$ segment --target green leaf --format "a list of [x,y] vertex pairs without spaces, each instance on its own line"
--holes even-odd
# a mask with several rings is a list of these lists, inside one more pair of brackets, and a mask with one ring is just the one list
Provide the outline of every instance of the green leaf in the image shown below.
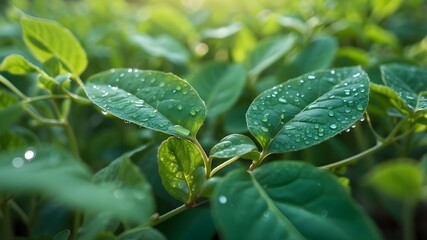
[[211,158],[229,158],[237,156],[242,156],[242,158],[248,158],[253,160],[257,160],[259,158],[259,154],[258,150],[256,146],[250,138],[244,135],[238,134],[232,134],[225,137],[217,144],[212,148],[209,154]]
[[112,217],[113,216],[109,213],[102,213],[91,216],[86,216],[83,224],[81,227],[80,226],[78,239],[82,240],[86,240],[99,239],[97,238],[102,232],[109,231],[114,232],[117,227],[118,227],[120,222],[116,219]]
[[408,114],[412,111],[411,110],[404,100],[402,99],[400,95],[391,88],[386,86],[372,83],[370,83],[370,90],[374,93],[379,94],[385,97],[391,104],[393,106],[402,113],[404,114]]
[[224,239],[263,239],[266,235],[270,239],[317,239],[338,240],[380,239],[379,235],[367,216],[357,207],[341,184],[330,174],[307,164],[299,162],[280,161],[263,165],[252,172],[241,170],[236,170],[227,175],[216,189],[211,203],[213,216],[219,230]]
[[11,125],[13,125],[19,118],[22,114],[23,112],[23,108],[21,103],[12,95],[7,92],[7,91],[0,89],[0,133],[1,133],[9,129]]
[[195,90],[185,81],[174,75],[155,71],[145,71],[134,69],[113,69],[95,75],[90,78],[85,88],[86,93],[90,100],[105,111],[110,113],[115,116],[125,120],[150,129],[181,137],[189,138],[194,137],[204,121],[206,114],[206,108],[204,103]]
[[246,118],[249,131],[254,135],[263,148],[269,152],[283,152],[299,150],[317,144],[330,138],[349,127],[362,116],[367,106],[369,89],[369,79],[366,73],[358,66],[338,69],[318,71],[295,78],[272,88],[262,93],[253,101],[246,114]]
[[159,146],[158,159],[159,170],[163,185],[170,195],[183,202],[188,203],[194,201],[205,180],[205,175],[204,164],[202,154],[194,144],[187,140],[174,137],[170,137]]
[[234,22],[230,24],[229,25],[217,28],[211,29],[213,28],[204,29],[204,30],[200,32],[200,38],[201,40],[210,38],[213,39],[223,39],[233,35],[240,31],[241,27],[242,29],[242,24],[238,22]]
[[427,70],[419,68],[414,66],[399,64],[388,64],[386,65],[382,65],[381,68],[382,77],[385,85],[393,89],[403,100],[410,109],[414,112],[427,109],[427,97],[424,93],[427,89]]
[[71,234],[70,230],[66,229],[67,230],[64,230],[56,234],[53,238],[55,240],[68,240],[70,236],[70,232]]
[[286,54],[287,52],[291,50],[297,38],[293,35],[289,35],[285,37],[275,37],[266,39],[259,43],[251,53],[247,61],[249,65],[250,69],[250,76],[256,77],[263,71]]
[[[150,196],[143,195],[146,188],[140,189],[134,197],[129,197],[114,184],[109,183],[95,184],[91,181],[91,174],[84,164],[78,159],[59,149],[50,147],[27,147],[29,148],[17,150],[10,152],[2,152],[0,155],[0,193],[40,193],[77,210],[82,210],[86,213],[109,213],[121,219],[137,223],[142,223],[147,221],[147,211],[151,211],[152,207],[149,200]],[[144,202],[144,204],[137,205],[135,200],[143,197],[145,201],[138,201],[138,203]]]
[[334,59],[338,49],[338,41],[334,37],[330,36],[321,36],[313,39],[313,41],[303,48],[303,50],[291,61],[290,66],[287,66],[285,75],[289,78],[294,77],[310,72],[317,70],[325,69],[330,67]]
[[23,32],[24,41],[26,45],[40,62],[45,62],[53,57],[56,57],[61,60],[64,65],[76,76],[80,75],[85,69],[87,65],[87,59],[85,51],[71,32],[63,26],[56,22],[48,20],[26,16],[21,17],[21,24]]
[[238,99],[242,91],[246,81],[247,75],[245,68],[239,64],[211,63],[205,65],[196,71],[189,77],[188,81],[197,91],[205,102],[206,106],[209,111],[208,116],[213,117],[228,111]]
[[6,71],[12,74],[19,75],[21,75],[31,73],[41,73],[42,71],[40,68],[31,63],[26,59],[22,56],[17,54],[13,54],[8,56],[4,59],[3,60],[0,65],[0,71]]
[[157,57],[162,57],[173,63],[180,64],[184,64],[188,62],[190,57],[189,51],[179,42],[173,38],[167,35],[156,36],[152,36],[141,34],[134,34],[130,37],[130,41],[135,44],[141,48],[146,52],[152,56]]
[[157,230],[153,228],[147,227],[148,228],[139,229],[139,230],[128,234],[124,234],[119,237],[118,239],[121,240],[141,240],[139,239],[148,240],[166,240],[166,238],[162,233]]
[[[10,130],[5,130],[7,131],[0,132],[0,151],[9,150],[18,148],[26,146],[27,144],[25,140],[21,135]],[[1,121],[0,121],[1,124],[3,122]],[[2,127],[4,126],[2,125],[1,125]]]
[[111,184],[115,185],[114,196],[119,199],[126,199],[131,206],[134,206],[134,210],[138,212],[138,222],[143,222],[150,218],[154,211],[154,200],[152,199],[151,188],[138,166],[134,165],[127,155],[124,155],[113,162],[98,172],[94,177],[94,182],[101,184]]
[[423,179],[422,172],[418,165],[412,162],[408,161],[387,161],[389,162],[382,163],[376,166],[369,174],[366,179],[369,185],[370,185],[379,191],[396,198],[404,200],[404,199],[419,198],[421,195],[423,184]]

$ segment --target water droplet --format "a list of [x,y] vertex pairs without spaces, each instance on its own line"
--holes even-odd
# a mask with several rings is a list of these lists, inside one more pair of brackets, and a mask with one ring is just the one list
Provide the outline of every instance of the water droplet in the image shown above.
[[279,98],[278,101],[282,103],[287,103],[287,100],[283,98]]
[[[299,80],[300,83],[304,83],[304,80],[302,79]],[[309,75],[309,79],[312,79],[310,77]]]
[[107,115],[109,113],[107,111],[103,110],[100,112],[104,115]]
[[158,85],[161,87],[165,86],[165,84],[166,83],[162,82]]
[[109,93],[106,91],[104,91],[101,96],[104,97],[108,96]]
[[331,70],[330,72],[331,74],[335,74],[335,70]]
[[365,121],[365,118],[363,116],[360,120],[361,122]]
[[334,113],[331,109],[328,113],[329,116],[332,117],[334,116]]
[[267,132],[268,132],[268,129],[266,127],[262,126],[261,129],[262,131]]
[[177,107],[178,110],[182,110],[183,108],[183,107],[180,103]]
[[179,85],[177,85],[175,89],[178,91],[180,91],[182,87]]
[[127,70],[129,74],[130,73],[132,72],[132,69],[129,69]]
[[173,104],[168,104],[168,109],[171,109],[175,106]]
[[350,113],[352,111],[349,109],[345,109],[345,113]]
[[155,112],[151,112],[147,115],[151,118],[152,118],[156,116]]
[[115,91],[119,89],[118,88],[117,86],[111,86],[111,90]]
[[187,129],[179,125],[175,125],[168,128],[170,129],[167,130],[172,130],[180,134],[181,135],[188,136],[190,134],[190,130]]
[[280,117],[282,120],[286,117],[285,116],[284,114],[281,114]]
[[187,90],[183,90],[182,94],[185,95],[188,93]]
[[261,122],[267,122],[268,120],[268,114],[264,114],[261,120],[263,121]]
[[265,211],[263,214],[263,218],[266,219],[270,218],[271,214],[270,211],[266,210],[268,211]]
[[332,129],[336,129],[337,127],[337,125],[335,124],[330,124],[329,128],[330,127]]
[[361,75],[360,73],[357,73],[352,75],[353,77],[357,77]]
[[347,132],[347,133],[351,131],[351,129],[349,128],[344,131]]
[[334,95],[330,95],[329,98],[332,99],[336,97]]
[[253,106],[252,109],[254,110],[258,110],[258,107],[257,106]]
[[309,78],[307,79],[315,79],[315,76],[311,75],[307,77]]
[[227,202],[227,197],[223,195],[220,195],[218,198],[219,203],[222,204],[226,204]]
[[345,95],[348,95],[346,96],[350,95],[350,90],[346,89],[345,91],[344,89]]
[[191,109],[193,110],[190,110],[190,115],[195,116],[196,113],[195,110]]
[[119,190],[115,190],[114,193],[113,192],[115,198],[119,199],[123,199],[125,197],[125,193],[124,195],[123,191]]
[[124,73],[122,73],[118,76],[123,77],[124,77]]
[[357,110],[362,111],[364,110],[363,106],[360,104],[357,105]]
[[320,128],[319,127],[319,124],[315,124],[314,127],[316,129]]
[[16,168],[21,168],[24,164],[24,160],[20,157],[16,157],[14,158],[13,158],[12,162],[12,166]]

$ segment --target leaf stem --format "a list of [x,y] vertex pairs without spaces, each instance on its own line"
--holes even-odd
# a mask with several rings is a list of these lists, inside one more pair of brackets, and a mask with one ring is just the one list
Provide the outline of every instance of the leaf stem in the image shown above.
[[263,150],[260,155],[259,159],[257,161],[253,161],[248,170],[248,171],[252,171],[261,164],[264,159],[269,155],[272,154]]
[[234,162],[240,158],[240,156],[236,156],[232,158],[231,158],[228,160],[219,165],[212,170],[209,177],[211,177],[217,172],[223,168]]
[[7,87],[13,92],[21,98],[23,99],[27,99],[27,96],[23,93],[17,88],[9,81],[1,75],[0,76],[0,83],[2,83]]
[[209,178],[211,174],[211,162],[203,148],[199,142],[194,136],[191,140],[196,146],[202,155],[203,161],[204,161],[205,169],[205,174],[206,178]]
[[58,94],[60,95],[43,95],[39,96],[31,97],[26,98],[23,102],[24,104],[28,104],[33,102],[46,100],[57,99],[67,99],[68,97],[69,96],[62,94]]
[[413,240],[415,239],[414,232],[414,212],[416,204],[416,202],[414,199],[410,198],[411,199],[408,199],[404,202],[402,218],[403,222],[403,239],[406,240]]
[[12,199],[10,200],[9,201],[9,205],[19,216],[25,225],[28,226],[29,224],[29,218],[28,216],[18,204]]

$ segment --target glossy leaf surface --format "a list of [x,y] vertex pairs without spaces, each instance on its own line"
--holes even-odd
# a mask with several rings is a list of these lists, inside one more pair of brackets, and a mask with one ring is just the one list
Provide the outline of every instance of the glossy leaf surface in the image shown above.
[[196,146],[191,142],[187,140],[174,137],[170,137],[161,144],[159,148],[158,158],[159,170],[163,185],[170,195],[183,202],[188,203],[195,199],[197,193],[200,191],[205,179],[205,173],[202,155]]
[[427,95],[422,93],[427,91],[427,70],[423,69],[413,66],[397,64],[390,64],[386,65],[382,65],[381,68],[382,76],[384,83],[398,93],[399,95],[407,105],[413,111],[425,110],[427,107]]
[[[147,221],[153,208],[151,200],[151,196],[147,195],[147,187],[143,187],[135,191],[122,192],[115,184],[107,181],[96,184],[91,181],[92,176],[87,168],[78,159],[59,149],[44,147],[28,147],[27,149],[17,150],[0,154],[0,191],[3,193],[11,193],[34,192],[49,196],[60,203],[77,209],[84,210],[88,213],[110,213],[114,216],[126,220],[137,223],[142,223]],[[134,176],[131,172],[126,178],[131,180]]]
[[21,17],[21,24],[23,31],[24,41],[27,46],[40,62],[44,62],[54,57],[58,57],[74,75],[80,75],[85,69],[87,65],[87,58],[84,50],[78,41],[70,31],[63,26],[56,22],[52,21],[28,16]]
[[255,160],[259,157],[259,153],[256,146],[250,138],[244,135],[238,134],[232,134],[225,137],[217,144],[211,149],[210,154],[210,158],[229,158],[237,156],[242,156],[243,158],[247,158]]
[[245,68],[241,64],[211,63],[210,63],[197,70],[194,74],[189,77],[189,82],[197,91],[205,102],[208,110],[208,116],[213,117],[228,111],[238,99],[242,91],[246,81],[247,75]]
[[315,239],[336,240],[380,239],[379,235],[374,228],[374,226],[351,199],[347,192],[336,178],[325,172],[307,164],[299,162],[280,161],[266,164],[250,173],[243,170],[236,170],[227,175],[215,190],[212,202],[212,213],[217,226],[224,239],[263,239],[266,235],[270,239]]
[[6,71],[12,74],[18,75],[32,73],[38,73],[41,71],[38,67],[31,63],[26,59],[22,56],[17,54],[13,54],[8,56],[4,59],[3,60],[0,65],[0,71]]
[[370,86],[370,90],[374,93],[380,94],[381,95],[387,98],[390,103],[393,106],[401,112],[405,114],[407,114],[412,111],[411,110],[404,100],[400,97],[400,95],[391,88],[387,86],[371,83]]
[[105,111],[110,113],[115,116],[125,120],[147,128],[173,135],[188,138],[195,135],[205,119],[206,113],[206,109],[203,101],[195,90],[185,81],[174,75],[155,71],[145,71],[133,69],[113,69],[95,75],[91,77],[86,85],[85,90],[90,100]]
[[296,36],[291,35],[284,37],[276,37],[264,40],[263,42],[259,43],[251,53],[248,58],[248,62],[250,66],[250,70],[249,74],[252,76],[257,76],[263,71],[270,66],[279,59],[292,48],[296,40]]
[[246,114],[248,129],[268,152],[283,152],[299,150],[316,144],[326,140],[348,128],[363,115],[368,103],[369,79],[366,73],[360,67],[350,67],[337,69],[313,72],[288,81],[263,92],[253,101]]

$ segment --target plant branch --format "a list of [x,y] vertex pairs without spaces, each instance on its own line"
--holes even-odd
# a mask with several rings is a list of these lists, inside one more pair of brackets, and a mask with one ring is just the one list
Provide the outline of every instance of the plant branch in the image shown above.
[[205,169],[205,174],[206,178],[209,178],[211,174],[211,162],[203,148],[200,144],[198,140],[194,137],[191,140],[196,146],[202,155],[203,161],[204,161]]
[[23,93],[10,82],[5,78],[1,75],[0,76],[0,83],[2,83],[7,87],[13,92],[21,98],[23,99],[27,99],[27,96]]
[[216,167],[211,171],[210,176],[211,177],[217,172],[223,168],[234,162],[240,158],[240,156],[236,156],[224,162]]

